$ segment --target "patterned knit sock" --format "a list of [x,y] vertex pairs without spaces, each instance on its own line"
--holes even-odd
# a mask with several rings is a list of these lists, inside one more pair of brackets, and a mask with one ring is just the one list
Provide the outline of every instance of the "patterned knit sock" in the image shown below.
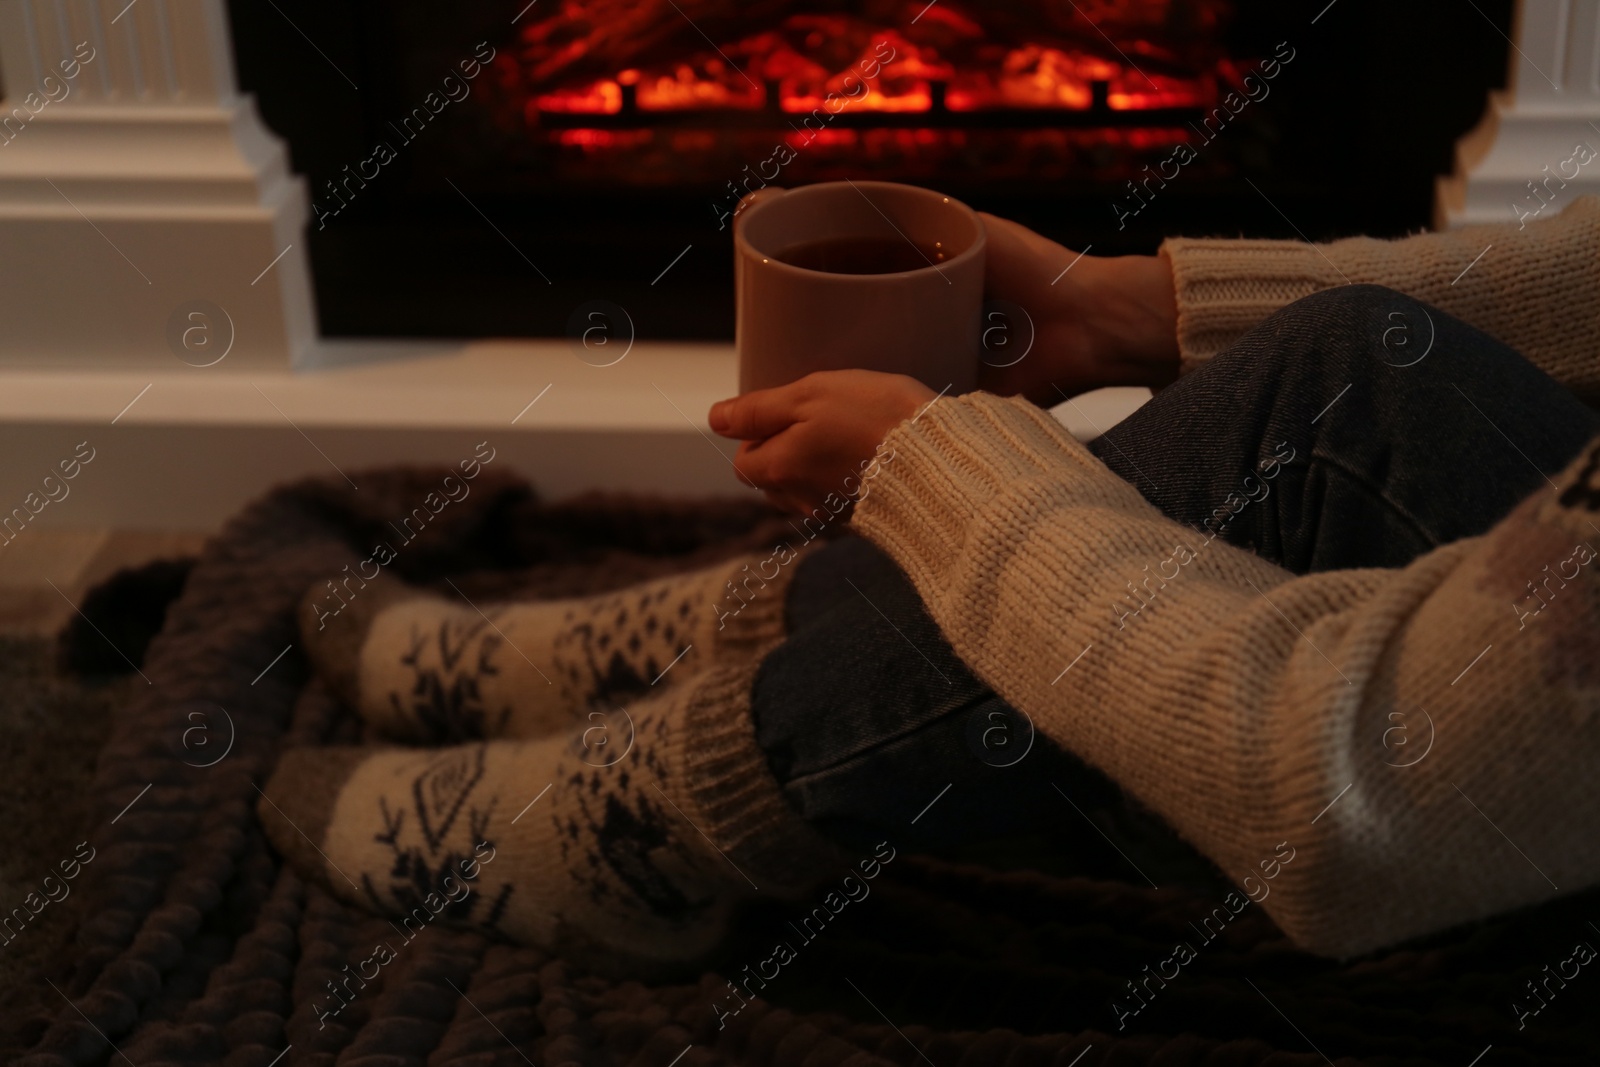
[[[636,976],[663,973],[700,959],[721,939],[731,906],[757,892],[789,896],[802,891],[835,859],[834,851],[790,810],[754,736],[747,700],[763,648],[743,634],[744,654],[723,657],[676,687],[629,705],[624,736],[601,748],[581,725],[542,739],[494,741],[429,750],[385,748],[305,748],[286,752],[257,806],[273,844],[300,870],[348,901],[395,917],[398,943],[432,921],[473,924],[607,972]],[[758,628],[773,633],[781,620],[781,606],[771,605]]]
[[610,714],[617,704],[695,673],[716,648],[729,617],[753,600],[780,598],[779,581],[763,580],[758,571],[764,565],[769,576],[776,571],[773,559],[748,556],[600,595],[573,599],[480,605],[423,592],[385,576],[368,583],[345,603],[319,586],[311,588],[299,609],[303,644],[326,683],[387,738],[422,742],[456,741],[488,737],[539,737],[564,729],[592,708]]

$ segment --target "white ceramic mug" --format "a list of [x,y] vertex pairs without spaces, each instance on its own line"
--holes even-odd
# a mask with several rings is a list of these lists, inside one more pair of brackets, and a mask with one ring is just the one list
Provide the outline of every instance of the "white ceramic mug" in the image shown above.
[[[979,360],[986,236],[981,219],[965,204],[932,190],[897,183],[842,180],[786,190],[768,187],[743,208],[735,219],[736,333],[741,393],[784,384],[817,370],[860,368],[910,375],[937,391],[955,394],[975,389]],[[857,239],[902,239],[924,250],[941,250],[944,259],[895,273],[834,273],[795,266],[779,258],[799,246],[822,240]]]

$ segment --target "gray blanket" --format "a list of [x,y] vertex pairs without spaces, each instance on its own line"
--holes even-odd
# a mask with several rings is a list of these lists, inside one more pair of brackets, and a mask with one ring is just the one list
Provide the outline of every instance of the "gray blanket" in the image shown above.
[[[292,609],[305,589],[366,555],[392,517],[410,512],[445,472],[399,470],[358,475],[359,494],[338,478],[275,491],[236,518],[205,550],[112,713],[92,784],[90,828],[28,838],[41,871],[77,861],[70,899],[78,927],[37,970],[39,997],[6,1005],[8,1033],[24,1035],[23,1064],[397,1064],[838,1065],[1355,1064],[1593,1064],[1600,976],[1585,969],[1558,985],[1545,979],[1583,942],[1600,945],[1600,895],[1588,893],[1361,960],[1335,963],[1296,952],[1257,908],[1247,908],[1210,940],[1195,925],[1219,903],[1183,891],[1006,868],[1003,854],[982,865],[905,854],[770,981],[761,997],[720,1021],[712,1003],[728,1004],[727,979],[770,955],[788,914],[775,904],[745,914],[718,970],[670,984],[605,981],[540,951],[433,924],[337,1017],[318,1022],[327,982],[394,933],[384,920],[345,905],[297,877],[269,848],[253,815],[257,791],[284,746],[360,741],[361,724],[322,690],[297,647]],[[411,582],[455,581],[473,600],[589,592],[777,543],[788,528],[775,513],[747,502],[591,497],[545,505],[522,483],[485,471],[468,499],[444,509],[394,565]],[[1170,962],[1179,943],[1194,949],[1175,976]],[[80,840],[94,858],[73,861]]]

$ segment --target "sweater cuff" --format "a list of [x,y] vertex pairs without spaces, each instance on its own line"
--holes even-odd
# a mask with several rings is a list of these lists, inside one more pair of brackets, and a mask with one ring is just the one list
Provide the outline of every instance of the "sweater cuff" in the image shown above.
[[742,876],[762,891],[787,898],[806,889],[839,858],[839,853],[818,831],[803,820],[786,797],[756,736],[751,694],[761,661],[721,663],[689,679],[681,725],[667,740],[665,780],[693,825]]
[[[917,419],[903,422],[888,433],[880,450],[879,471],[855,507],[850,525],[896,560],[917,589],[934,588],[972,552],[994,551],[969,544],[979,529],[1026,529],[1043,493],[1080,504],[1122,508],[1144,504],[1136,489],[1113,474],[1051,415],[1027,400],[978,392],[935,400]],[[977,521],[981,513],[1017,508],[1014,523],[994,515],[1000,526]]]
[[1177,303],[1181,371],[1186,373],[1229,346],[1271,313],[1309,294],[1344,283],[1344,277],[1316,246],[1301,241],[1176,238],[1165,241],[1160,248],[1172,267]]

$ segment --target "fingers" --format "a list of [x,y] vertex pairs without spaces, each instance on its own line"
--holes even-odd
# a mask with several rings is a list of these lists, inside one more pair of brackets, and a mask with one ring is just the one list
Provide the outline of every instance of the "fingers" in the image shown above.
[[781,387],[754,391],[735,398],[718,402],[711,407],[708,418],[711,429],[721,436],[744,440],[768,438],[789,427],[798,419],[798,391],[794,383]]
[[818,465],[815,442],[804,440],[802,429],[795,429],[773,438],[757,442],[742,442],[736,464],[775,507],[794,514],[809,514],[829,493],[827,487],[833,480]]
[[789,494],[771,490],[764,490],[763,494],[767,502],[776,509],[789,514],[802,515],[807,513],[807,508],[796,498]]
[[749,482],[753,487],[765,490],[783,490],[787,481],[787,475],[785,454],[787,450],[785,442],[775,442],[770,438],[757,441],[746,440],[741,443],[735,456],[734,465],[741,478]]
[[762,488],[751,476],[747,470],[747,464],[744,459],[743,444],[732,462],[737,479],[743,484],[751,488],[758,489]]
[[[805,511],[807,502],[839,496],[840,478],[863,469],[889,430],[912,415],[925,401],[937,398],[931,389],[907,376],[860,370],[820,371],[775,389],[757,391],[713,405],[707,417],[712,429],[720,435],[741,440],[732,465],[741,481],[767,493],[769,501],[784,510]],[[847,485],[845,496],[855,495]]]
[[743,441],[740,445],[733,461],[734,469],[741,482],[761,491],[767,502],[780,511],[792,513],[802,513],[806,510],[799,499],[784,486],[777,484],[772,477],[774,450],[758,451],[763,442]]

